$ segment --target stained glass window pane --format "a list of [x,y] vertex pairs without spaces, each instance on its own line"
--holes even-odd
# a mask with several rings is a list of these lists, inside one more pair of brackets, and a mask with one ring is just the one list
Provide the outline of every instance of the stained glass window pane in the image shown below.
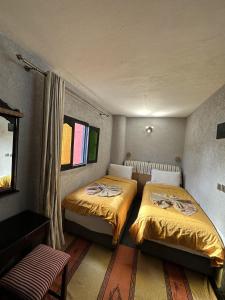
[[87,162],[88,156],[88,147],[89,133],[89,127],[86,127],[86,138],[85,143],[84,158],[85,162]]
[[66,123],[64,123],[63,126],[62,143],[61,163],[61,165],[70,164],[71,162],[71,151],[72,133],[72,127]]
[[77,165],[84,164],[85,162],[85,158],[86,140],[86,126],[82,124],[76,123],[75,122],[74,131],[74,139],[73,158],[73,165]]
[[89,140],[88,157],[88,162],[97,162],[98,150],[99,132],[99,128],[91,127],[89,129]]

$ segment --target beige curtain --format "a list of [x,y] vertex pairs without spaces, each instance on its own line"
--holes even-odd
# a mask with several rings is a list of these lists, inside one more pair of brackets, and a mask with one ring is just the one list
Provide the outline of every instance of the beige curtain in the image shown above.
[[43,113],[43,125],[42,148],[42,161],[41,172],[40,195],[40,207],[42,212],[51,219],[50,226],[49,244],[54,248],[60,249],[64,243],[64,239],[62,227],[61,197],[60,182],[60,172],[61,148],[62,132],[64,109],[65,83],[59,76],[51,72],[49,72],[46,77],[45,86],[45,91]]

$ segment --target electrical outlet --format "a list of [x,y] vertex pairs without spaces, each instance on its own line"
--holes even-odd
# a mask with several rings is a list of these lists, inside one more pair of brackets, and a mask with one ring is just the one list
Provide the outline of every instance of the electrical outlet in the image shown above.
[[225,193],[225,185],[218,183],[217,186],[217,190],[218,190]]

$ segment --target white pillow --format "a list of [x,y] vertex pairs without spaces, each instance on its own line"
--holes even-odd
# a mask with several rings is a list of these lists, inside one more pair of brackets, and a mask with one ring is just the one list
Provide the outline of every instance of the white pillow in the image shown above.
[[132,178],[132,168],[133,170],[132,166],[126,166],[114,164],[110,164],[108,172],[109,175],[119,177],[130,179]]
[[154,183],[162,183],[170,185],[179,186],[180,186],[181,180],[181,173],[179,172],[164,171],[155,169],[152,169],[151,172],[151,182]]

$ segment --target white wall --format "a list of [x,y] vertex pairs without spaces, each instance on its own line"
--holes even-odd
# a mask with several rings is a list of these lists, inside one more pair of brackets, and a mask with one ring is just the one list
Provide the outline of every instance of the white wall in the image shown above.
[[[178,156],[182,158],[183,154],[184,139],[186,122],[186,118],[127,118],[126,145],[126,152],[131,152],[131,159],[136,160],[158,162],[162,162],[174,164],[175,162],[175,157]],[[150,135],[146,135],[145,128],[148,125],[154,127],[153,131]]]
[[96,127],[100,128],[100,135],[98,155],[98,159],[97,163],[89,164],[86,166],[64,171],[61,172],[62,192],[62,198],[79,187],[97,179],[106,174],[106,171],[108,167],[110,160],[111,139],[112,133],[112,117],[99,116],[98,112],[97,112],[91,108],[86,104],[79,101],[70,93],[66,93],[65,107],[64,110],[65,115],[67,115],[88,123]]
[[[0,98],[13,108],[17,108],[24,113],[24,117],[20,121],[19,143],[18,156],[18,170],[17,183],[18,193],[7,195],[0,197],[0,220],[5,219],[26,209],[36,209],[38,201],[40,180],[41,144],[43,101],[44,77],[36,72],[26,72],[16,58],[16,54],[20,53],[44,70],[52,69],[39,58],[21,48],[12,41],[0,33],[0,87]],[[100,139],[98,163],[89,165],[86,167],[62,172],[62,197],[77,187],[97,178],[105,174],[110,158],[111,137],[112,129],[112,118],[102,118],[92,109],[86,105],[75,101],[71,96],[66,95],[65,108],[65,114],[69,115],[88,122],[92,125],[100,128]]]
[[10,216],[20,212],[25,209],[31,208],[35,208],[38,199],[40,160],[41,156],[40,149],[42,121],[43,89],[44,77],[34,72],[26,72],[16,58],[16,54],[20,53],[42,68],[47,68],[39,58],[30,54],[0,33],[0,98],[13,108],[17,108],[24,113],[24,117],[20,121],[20,126],[18,152],[18,162],[17,183],[18,193],[5,195],[0,197],[0,220],[5,219]]
[[126,153],[126,117],[121,115],[114,115],[113,118],[113,124],[112,139],[111,158],[111,162],[117,164],[122,164],[125,159]]
[[217,190],[217,183],[225,184],[225,139],[216,140],[217,124],[225,122],[225,86],[224,86],[214,94],[195,111],[187,120],[187,127],[185,141],[183,166],[184,170],[185,184],[186,189],[193,195],[203,208],[215,225],[225,241],[225,194]]

